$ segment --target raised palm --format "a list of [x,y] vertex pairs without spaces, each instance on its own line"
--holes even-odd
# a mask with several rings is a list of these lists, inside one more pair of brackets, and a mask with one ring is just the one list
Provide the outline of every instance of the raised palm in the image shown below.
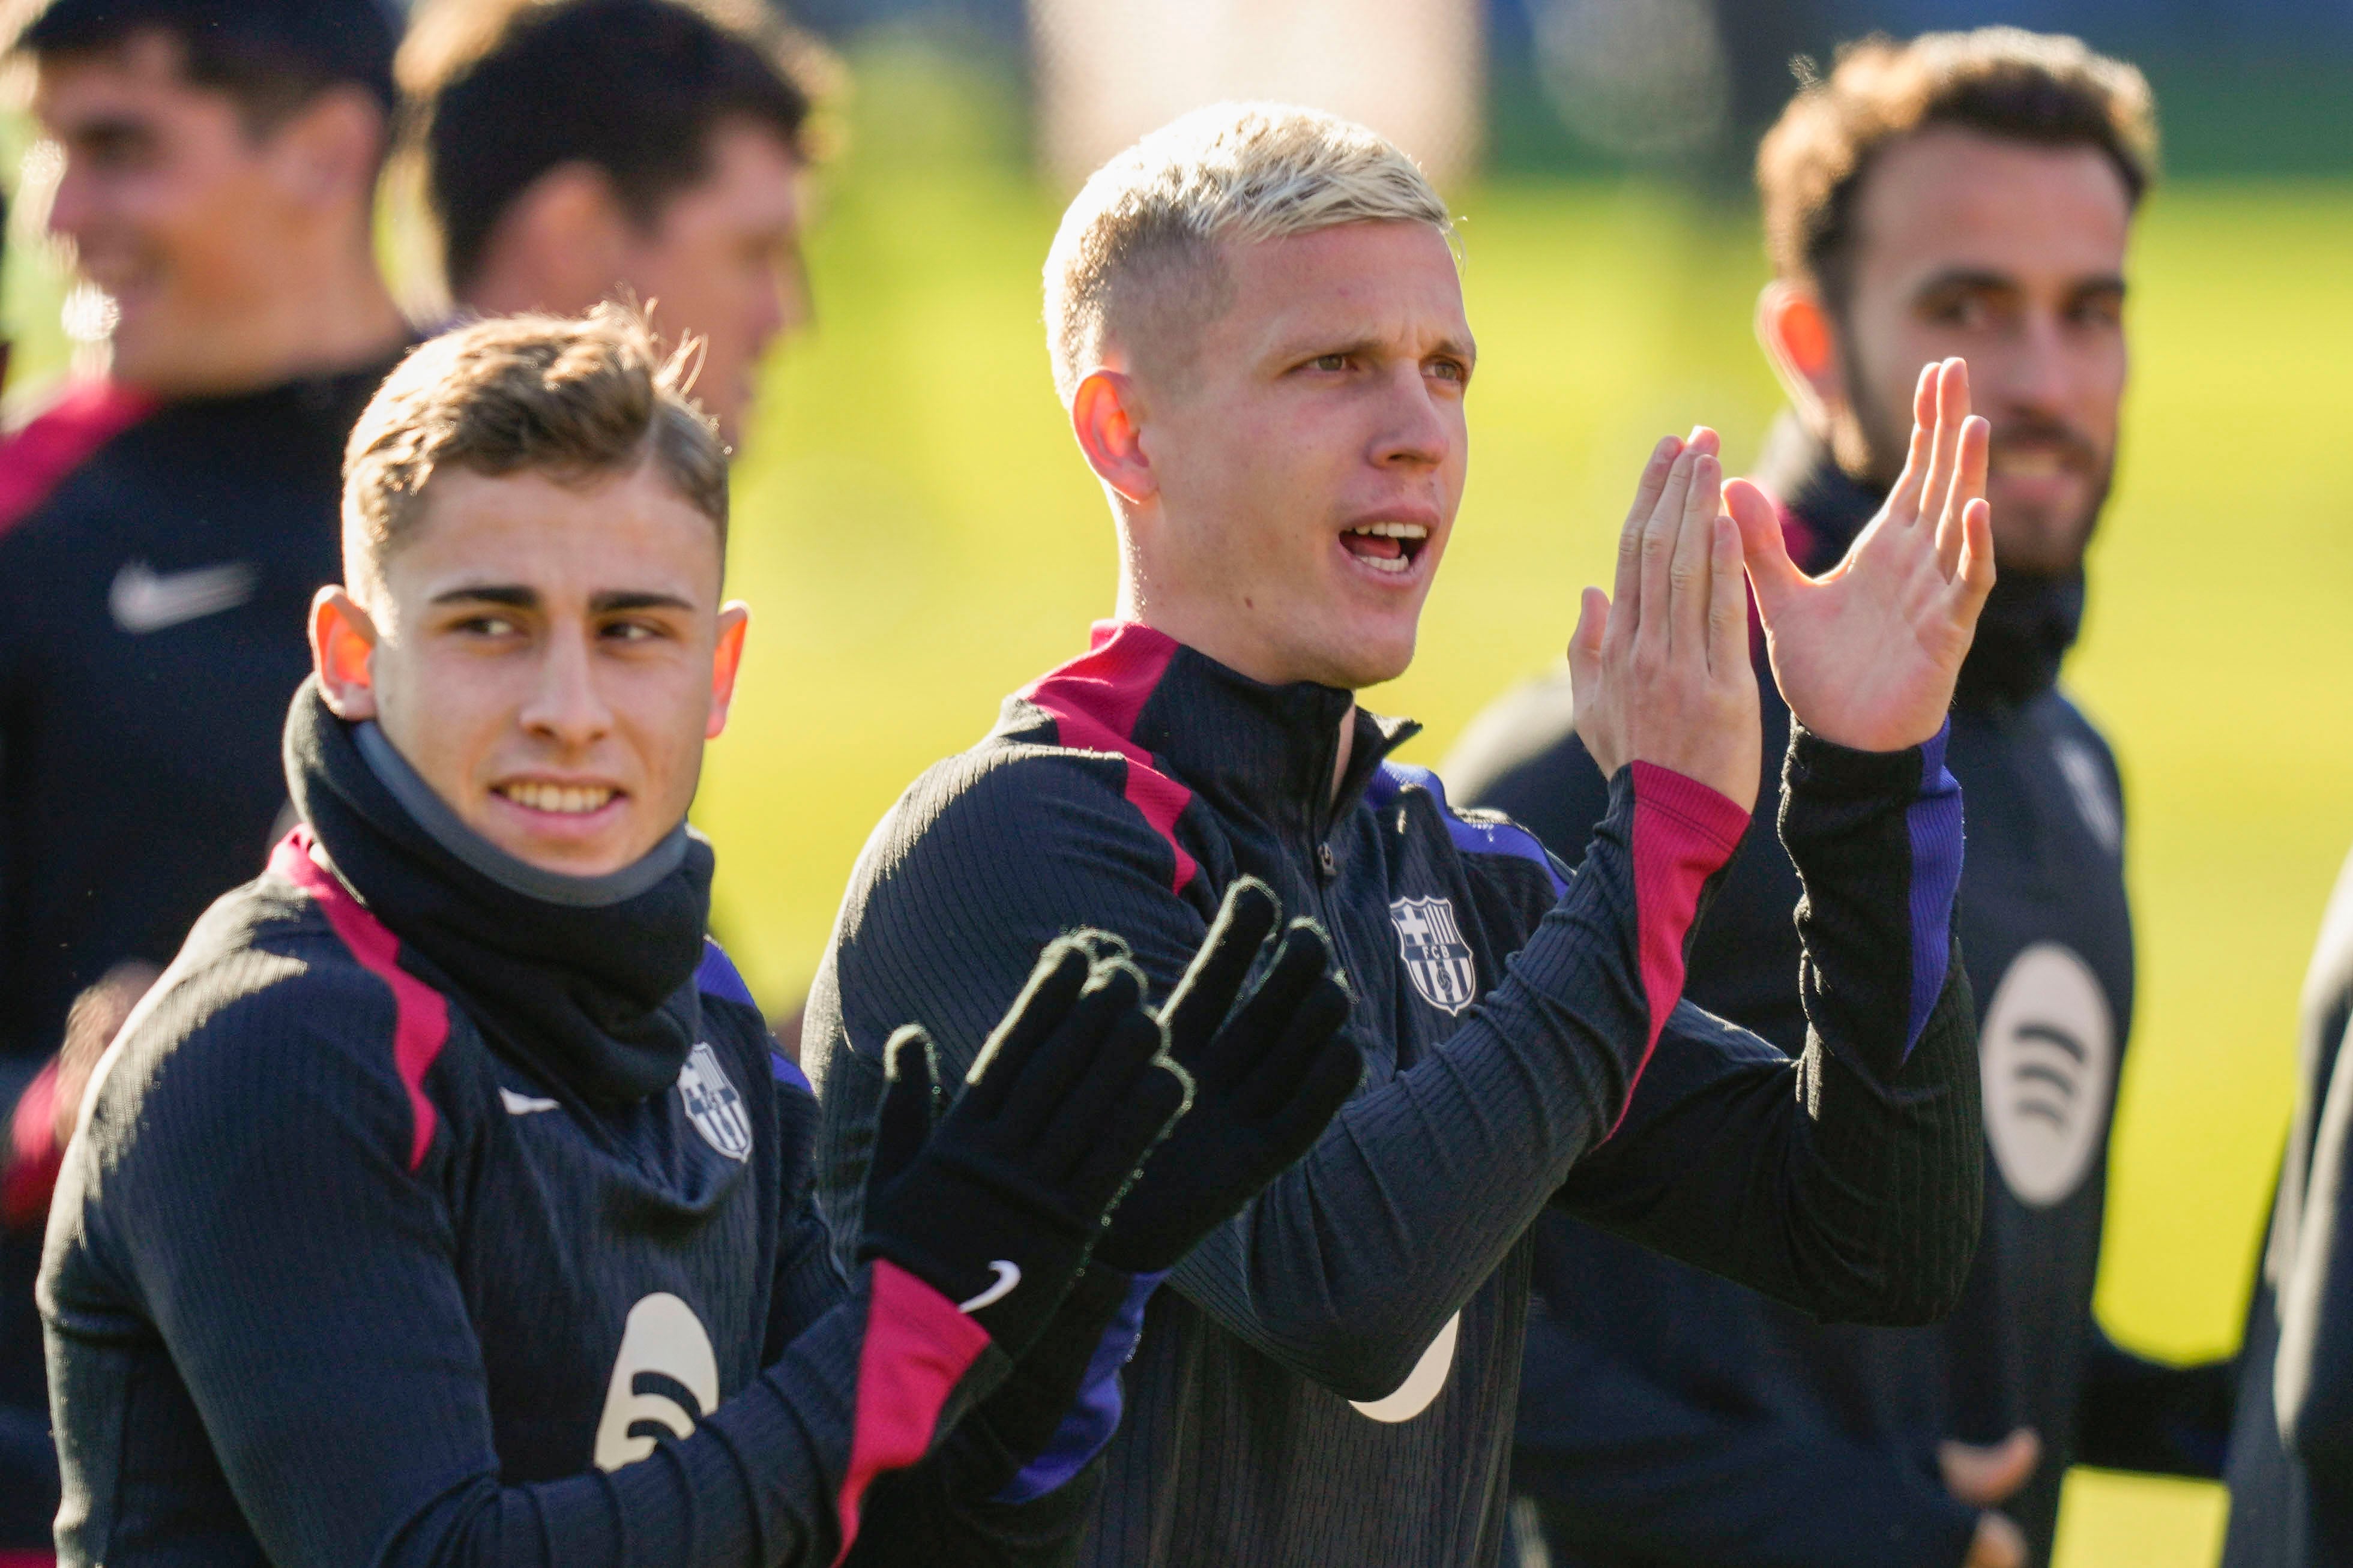
[[1737,525],[1778,686],[1797,719],[1820,737],[1862,751],[1896,751],[1928,741],[1941,728],[1982,606],[1995,577],[1986,483],[1989,427],[1970,415],[1967,364],[1952,359],[1925,367],[1915,393],[1915,426],[1905,465],[1885,503],[1839,564],[1819,578],[1810,578],[1791,561],[1773,503],[1753,485],[1738,479],[1725,485],[1725,500]]

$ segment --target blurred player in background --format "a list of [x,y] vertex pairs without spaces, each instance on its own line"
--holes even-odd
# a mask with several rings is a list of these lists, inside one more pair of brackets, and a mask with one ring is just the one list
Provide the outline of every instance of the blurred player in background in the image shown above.
[[2232,1504],[2221,1568],[2329,1568],[2353,1560],[2353,1072],[2341,1077],[2346,1042],[2353,1038],[2353,859],[2348,859],[2327,909],[2304,989],[2297,1099],[2268,1239],[2248,1318],[2227,1476]]
[[703,342],[695,394],[732,443],[743,439],[765,350],[804,319],[808,305],[798,243],[809,95],[800,78],[807,57],[756,0],[435,0],[419,9],[399,60],[399,78],[417,113],[414,137],[449,291],[460,307],[488,314],[535,309],[575,313],[607,298],[631,297],[652,307],[657,328],[674,342],[691,334]]
[[[259,876],[206,913],[97,1075],[61,1180],[41,1282],[66,1490],[57,1538],[69,1564],[267,1562],[287,1568],[462,1563],[760,1567],[1028,1562],[1020,1510],[992,1505],[1004,1436],[1030,1404],[1061,1415],[1128,1280],[1100,1276],[1112,1255],[1162,1268],[1310,1143],[1357,1077],[1327,942],[1307,926],[1283,933],[1269,979],[1232,1008],[1273,915],[1263,888],[1239,889],[1182,988],[1155,1016],[1115,937],[1055,940],[993,1040],[993,1056],[934,1126],[931,1052],[919,1029],[897,1032],[874,1194],[839,1271],[809,1184],[817,1109],[705,928],[713,851],[684,825],[706,742],[724,728],[747,617],[722,596],[727,484],[723,447],[638,318],[608,305],[584,321],[536,317],[479,322],[421,348],[362,415],[351,444],[343,584],[321,591],[310,616],[316,669],[287,715],[285,769],[301,819]],[[1249,1102],[1189,1081],[1170,1056],[1242,1062]],[[867,1489],[946,1440],[956,1446],[885,1510]],[[1225,1158],[1138,1164],[1206,1137]],[[963,1525],[913,1528],[926,1504]]]
[[[340,457],[350,423],[408,334],[373,258],[371,209],[393,99],[394,17],[379,0],[56,0],[35,7],[10,42],[32,68],[34,119],[59,155],[46,218],[111,331],[111,374],[73,384],[0,450],[0,1055],[15,1110],[0,1266],[0,1407],[38,1422],[46,1409],[30,1287],[48,1184],[90,1052],[214,897],[255,874],[287,797],[279,751],[284,708],[307,663],[299,626],[312,590],[335,575]],[[27,1463],[47,1473],[0,1473],[1,1540],[45,1544],[56,1487],[45,1442]],[[94,987],[77,1017],[64,1079],[52,1068],[78,999]]]
[[[993,734],[917,780],[869,841],[811,993],[808,1040],[823,1097],[828,1211],[849,1234],[867,1176],[862,1127],[885,1090],[886,1018],[923,1017],[952,1063],[970,1061],[1042,942],[1075,923],[1117,928],[1156,985],[1182,972],[1231,884],[1254,876],[1330,930],[1357,1001],[1348,1026],[1367,1079],[1316,1146],[1138,1301],[1129,1410],[1080,1514],[1088,1564],[1456,1568],[1496,1561],[1535,1218],[1555,1203],[1833,1317],[1926,1322],[1947,1311],[1965,1276],[1982,1184],[1969,1004],[1945,932],[1960,847],[1958,795],[1936,761],[1950,690],[1992,570],[1980,486],[1985,439],[1957,362],[1921,381],[1911,467],[1856,569],[1831,586],[1798,581],[1760,493],[1735,489],[1742,530],[1721,515],[1715,434],[1659,444],[1626,523],[1615,603],[1589,589],[1575,640],[1580,695],[1614,719],[1609,820],[1573,874],[1511,825],[1454,816],[1432,774],[1388,760],[1416,726],[1361,710],[1355,692],[1401,674],[1453,525],[1467,465],[1465,396],[1476,363],[1443,202],[1404,154],[1365,128],[1300,109],[1222,105],[1173,122],[1104,165],[1071,205],[1048,262],[1046,320],[1056,383],[1120,538],[1117,620],[1096,626],[1091,651],[1009,697]],[[1745,540],[1798,712],[1778,810],[1820,917],[1804,931],[1811,1047],[1804,1064],[1679,1001],[1684,935],[1706,885],[1748,826],[1760,766],[1741,563]]]
[[[1921,363],[1962,354],[1993,431],[1988,493],[2000,574],[1959,677],[1948,761],[1968,799],[1968,851],[1958,923],[1980,1017],[1989,1166],[1985,1232],[1963,1304],[1941,1329],[1824,1328],[1750,1291],[1565,1219],[1546,1222],[1515,1463],[1517,1489],[1536,1500],[1556,1564],[2011,1568],[2048,1561],[2063,1470],[2073,1461],[2213,1475],[2230,1401],[2221,1368],[2177,1374],[2117,1350],[2092,1320],[2109,1124],[2134,996],[2119,777],[2105,741],[2053,684],[2084,609],[2084,556],[2110,486],[2127,360],[2123,318],[2127,239],[2157,153],[2152,106],[2141,75],[2069,39],[1996,29],[1855,46],[1792,103],[1761,146],[1757,171],[1776,274],[1758,307],[1759,334],[1793,404],[1772,436],[1758,480],[1778,500],[1791,552],[1810,574],[1837,568],[1905,463],[1909,388]],[[1564,857],[1578,856],[1607,809],[1604,782],[1577,731],[1570,681],[1558,677],[1509,698],[1478,721],[1445,771],[1464,799],[1509,812]],[[1782,847],[1760,833],[1736,856],[1691,954],[1691,996],[1793,1052],[1805,1044],[1795,910],[1802,889]],[[1770,748],[1788,727],[1760,645],[1755,656]]]

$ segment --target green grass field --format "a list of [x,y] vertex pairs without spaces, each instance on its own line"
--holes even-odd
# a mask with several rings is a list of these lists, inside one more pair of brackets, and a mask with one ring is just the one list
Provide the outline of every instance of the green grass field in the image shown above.
[[[2233,1347],[2291,1094],[2295,994],[2325,893],[2353,835],[2353,502],[2340,479],[2345,361],[2353,345],[2353,185],[2168,188],[2148,207],[2134,266],[2136,372],[2120,485],[2095,554],[2092,619],[2070,683],[2116,741],[2127,770],[2143,984],[2122,1098],[2101,1312],[2126,1342],[2174,1357],[2221,1354]],[[723,851],[718,920],[765,1002],[788,1006],[812,973],[849,868],[872,824],[921,767],[984,733],[1003,693],[1083,647],[1086,622],[1110,608],[1113,563],[1109,520],[1064,431],[1040,345],[1038,272],[1060,203],[1020,171],[1018,119],[999,92],[900,54],[860,58],[849,150],[833,172],[811,251],[820,320],[777,363],[737,488],[733,585],[756,613],[736,718],[712,754],[698,816]],[[1482,350],[1471,417],[1475,456],[1461,526],[1410,675],[1368,700],[1430,724],[1408,755],[1432,763],[1490,697],[1557,656],[1582,583],[1601,581],[1634,472],[1658,434],[1712,422],[1736,463],[1756,448],[1777,399],[1746,324],[1764,267],[1748,210],[1641,184],[1497,184],[1461,193],[1470,313]],[[2085,1475],[2070,1488],[2063,1568],[2191,1568],[2213,1562],[2224,1510],[2216,1489]],[[10,316],[37,358],[55,359],[53,291],[12,277]]]

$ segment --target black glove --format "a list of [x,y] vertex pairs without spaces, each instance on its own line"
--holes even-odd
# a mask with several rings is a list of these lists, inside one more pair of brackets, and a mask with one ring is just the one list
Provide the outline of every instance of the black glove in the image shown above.
[[1166,1056],[1161,1026],[1143,1005],[1145,983],[1132,964],[1092,961],[1087,946],[1065,938],[1047,947],[1027,986],[984,1047],[954,1105],[933,1125],[939,1091],[933,1043],[915,1025],[901,1028],[885,1047],[890,1083],[879,1110],[859,1257],[885,1257],[926,1281],[971,1314],[1006,1354],[1018,1358],[1041,1332],[1081,1269],[1108,1213],[1149,1151],[1185,1109],[1190,1083]]
[[1282,935],[1265,977],[1239,1008],[1233,1004],[1265,940],[1281,920],[1280,903],[1265,884],[1246,877],[1234,883],[1188,971],[1159,1014],[1169,1037],[1169,1053],[1194,1079],[1193,1103],[1118,1205],[1094,1254],[1099,1262],[1135,1274],[1166,1271],[1310,1148],[1360,1079],[1362,1060],[1355,1046],[1339,1032],[1352,1004],[1324,934],[1310,921],[1294,921]]

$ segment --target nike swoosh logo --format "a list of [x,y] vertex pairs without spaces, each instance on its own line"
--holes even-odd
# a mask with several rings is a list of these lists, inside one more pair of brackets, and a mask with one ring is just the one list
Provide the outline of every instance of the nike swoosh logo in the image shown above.
[[969,1315],[1003,1299],[1018,1286],[1022,1274],[1018,1265],[1008,1260],[993,1260],[989,1266],[996,1275],[996,1283],[956,1307],[959,1313]]
[[109,595],[109,609],[119,629],[132,635],[143,635],[237,607],[251,598],[259,584],[259,570],[249,563],[231,563],[163,574],[156,574],[143,559],[124,563],[113,579]]
[[523,1115],[556,1110],[559,1103],[552,1099],[532,1097],[501,1087],[499,1092],[505,1110],[512,1115]]

